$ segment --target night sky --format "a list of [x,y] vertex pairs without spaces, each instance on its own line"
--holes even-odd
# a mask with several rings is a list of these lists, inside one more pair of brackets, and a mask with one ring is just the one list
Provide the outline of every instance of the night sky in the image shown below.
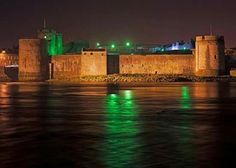
[[0,4],[1,10],[0,19],[1,23],[0,40],[0,48],[10,47],[16,44],[19,38],[30,38],[35,37],[38,29],[42,27],[43,23],[43,18],[46,18],[48,26],[62,33],[65,41],[77,40],[81,39],[88,40],[92,43],[96,41],[107,43],[112,42],[122,43],[124,41],[129,40],[135,43],[158,43],[162,44],[182,40],[188,40],[196,35],[209,34],[210,24],[213,25],[214,34],[226,36],[225,37],[227,47],[236,47],[236,0],[156,0],[5,0],[1,0]]

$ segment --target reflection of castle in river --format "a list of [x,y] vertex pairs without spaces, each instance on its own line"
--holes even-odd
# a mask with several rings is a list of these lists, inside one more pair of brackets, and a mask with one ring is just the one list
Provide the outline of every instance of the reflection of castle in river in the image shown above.
[[[179,47],[173,51],[169,51],[165,48],[161,47],[154,53],[133,52],[133,49],[130,43],[127,43],[126,50],[123,49],[124,52],[111,52],[113,47],[111,49],[100,46],[100,45],[93,49],[84,49],[79,53],[63,53],[62,39],[62,35],[50,30],[44,29],[39,32],[37,39],[19,39],[19,57],[4,53],[1,56],[0,64],[1,70],[1,76],[5,74],[3,66],[19,63],[19,72],[18,76],[20,81],[58,79],[74,79],[82,76],[86,76],[116,74],[166,74],[208,76],[216,76],[226,74],[226,70],[231,67],[226,64],[224,51],[225,49],[224,37],[214,36],[198,36],[194,45],[182,43],[182,47],[179,43],[172,47]],[[193,46],[195,46],[195,49],[187,50]],[[67,47],[68,52],[70,47]]]

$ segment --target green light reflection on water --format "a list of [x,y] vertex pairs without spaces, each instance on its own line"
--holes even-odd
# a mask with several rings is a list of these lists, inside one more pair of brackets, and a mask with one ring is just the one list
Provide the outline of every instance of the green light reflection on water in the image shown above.
[[184,109],[190,109],[191,107],[191,99],[189,93],[189,88],[187,87],[182,87],[182,94],[180,104],[181,104],[181,108]]
[[122,168],[129,167],[135,165],[135,162],[138,158],[138,153],[137,148],[140,144],[138,142],[138,136],[139,130],[137,120],[138,111],[132,95],[132,91],[124,91],[124,93],[118,94],[110,94],[106,97],[105,110],[105,139],[102,146],[102,152],[101,156],[105,167],[113,168],[117,167]]
[[130,90],[126,90],[125,92],[124,90],[125,98],[126,99],[132,99],[133,98],[132,91]]
[[192,108],[191,109],[192,103],[189,88],[190,87],[185,86],[181,88],[181,95],[180,104],[181,110],[182,110],[180,114],[178,114],[180,117],[177,124],[178,125],[177,129],[178,128],[177,132],[179,133],[178,136],[177,146],[178,154],[179,157],[184,159],[186,163],[190,164],[189,165],[189,167],[194,167],[196,159],[194,153],[194,148],[193,141],[194,137],[193,130],[193,125],[192,121],[193,117],[193,113]]

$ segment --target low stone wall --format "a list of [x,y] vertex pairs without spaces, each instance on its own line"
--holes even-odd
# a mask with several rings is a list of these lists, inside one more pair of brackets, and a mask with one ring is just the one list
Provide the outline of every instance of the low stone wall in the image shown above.
[[49,73],[53,79],[72,79],[77,78],[81,76],[90,76],[103,75],[107,75],[107,57],[105,52],[101,51],[102,52],[96,51],[85,51],[81,53],[83,54],[78,54],[72,55],[74,54],[60,55],[51,58],[51,65],[49,65],[51,70]]
[[51,75],[52,79],[72,79],[79,78],[83,76],[92,76],[112,74],[158,74],[156,75],[165,74],[179,74],[190,75],[194,74],[194,55],[132,55],[110,56],[104,56],[92,54],[87,53],[86,55],[63,55],[52,57],[50,70],[52,68]]
[[192,55],[121,55],[120,58],[120,74],[184,74],[189,75],[194,74],[194,69],[195,65],[194,56]]
[[18,71],[16,71],[14,70],[9,73],[6,73],[10,71],[6,71],[5,66],[12,65],[18,65],[18,55],[14,54],[6,54],[0,53],[0,81],[5,81],[16,80],[16,76],[18,76]]
[[80,77],[81,73],[81,55],[62,55],[60,56],[52,57],[51,62],[52,68],[52,78],[55,79],[64,79],[75,78]]
[[81,76],[86,76],[103,75],[107,75],[107,56],[106,52],[91,52],[87,51],[89,52],[83,52],[81,56]]
[[6,54],[0,53],[0,66],[14,65],[18,65],[18,55],[16,54]]

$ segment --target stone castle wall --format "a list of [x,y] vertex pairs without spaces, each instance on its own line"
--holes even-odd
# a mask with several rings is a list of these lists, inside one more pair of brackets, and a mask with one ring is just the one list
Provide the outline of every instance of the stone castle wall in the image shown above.
[[47,54],[47,43],[45,40],[35,39],[23,39],[19,41],[19,80],[22,81],[40,81],[47,80],[49,76],[48,74],[48,70],[49,58]]
[[107,59],[106,52],[101,52],[85,51],[87,52],[82,52],[82,54],[70,55],[62,55],[56,56],[51,58],[51,67],[51,71],[50,73],[53,79],[58,79],[56,80],[65,79],[72,79],[77,78],[81,76],[90,76],[103,75],[107,75]]
[[64,55],[52,57],[51,61],[52,71],[52,78],[57,80],[64,79],[71,79],[78,78],[82,76],[91,76],[112,74],[116,73],[125,74],[189,74],[187,75],[194,74],[194,56],[192,55],[139,55],[131,55],[111,56],[107,56],[99,54],[91,53],[87,52],[86,54],[76,55]]
[[120,74],[194,74],[194,63],[195,63],[193,55],[122,55],[121,54],[119,63],[120,69]]
[[59,55],[61,56],[52,57],[51,61],[52,71],[52,78],[57,79],[66,79],[80,77],[81,73],[81,55]]
[[107,75],[107,54],[105,50],[103,51],[83,51],[81,57],[81,76],[86,76],[103,75]]
[[[19,81],[35,80],[40,81],[49,79],[68,79],[77,78],[83,76],[98,76],[112,74],[157,74],[161,75],[165,74],[184,75],[213,76],[217,76],[225,73],[226,67],[229,63],[226,64],[225,60],[226,58],[224,52],[225,46],[223,37],[213,36],[198,36],[196,39],[196,48],[192,54],[175,54],[167,55],[169,54],[158,55],[108,55],[105,49],[83,49],[81,54],[62,55],[58,55],[51,58],[51,64],[47,52],[47,43],[45,40],[35,39],[23,39],[19,41]],[[0,75],[5,73],[1,68],[9,64],[17,64],[17,59],[10,56],[0,57]],[[230,67],[226,68],[230,70]]]
[[182,54],[144,55],[107,55],[106,49],[83,49],[82,54],[80,55],[69,55],[59,56],[52,59],[51,72],[53,78],[74,78],[82,76],[93,76],[113,74],[157,74],[161,75],[165,74],[180,75],[188,75],[211,76],[216,76],[220,75],[220,73],[225,71],[225,59],[224,50],[225,46],[223,37],[213,36],[197,36],[196,39],[196,49],[190,54]]
[[14,65],[18,65],[18,55],[14,54],[10,54],[0,53],[0,79],[5,80],[11,80],[11,79],[14,75],[14,79],[16,79],[16,76],[19,74],[8,73],[8,70],[7,72],[5,66]]
[[225,73],[225,56],[224,52],[225,48],[224,39],[223,37],[213,36],[200,36],[196,37],[196,62],[195,69],[196,75],[201,76],[217,76]]
[[0,66],[14,65],[18,65],[18,55],[16,54],[6,54],[0,53]]

